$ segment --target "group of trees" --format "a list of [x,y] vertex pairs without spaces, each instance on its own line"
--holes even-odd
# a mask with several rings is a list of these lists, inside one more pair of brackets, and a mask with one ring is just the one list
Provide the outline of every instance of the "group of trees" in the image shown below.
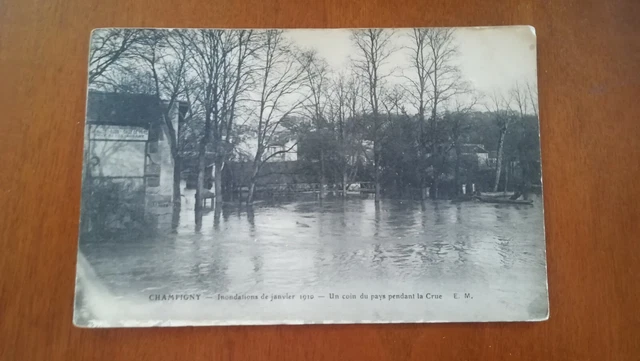
[[[453,29],[412,29],[405,37],[403,49],[399,50],[393,30],[375,29],[353,30],[350,35],[353,46],[349,68],[336,72],[315,50],[297,48],[282,30],[175,30],[112,29],[95,31],[91,45],[89,79],[91,88],[116,92],[146,93],[156,96],[164,121],[174,160],[174,209],[180,209],[180,176],[184,157],[197,158],[196,208],[200,207],[205,186],[206,159],[212,154],[216,176],[220,175],[228,161],[242,159],[252,164],[247,202],[252,203],[256,193],[256,185],[266,162],[281,153],[305,149],[303,158],[307,171],[316,175],[321,198],[328,183],[341,188],[344,194],[348,184],[358,179],[373,183],[376,202],[391,184],[399,188],[410,186],[419,190],[421,196],[439,197],[440,182],[446,174],[453,174],[458,184],[462,166],[462,145],[476,141],[497,152],[493,189],[498,190],[506,156],[525,165],[522,172],[532,173],[536,156],[530,151],[537,149],[537,103],[532,85],[515,83],[510,93],[480,97],[463,78],[457,64],[458,51]],[[189,104],[180,130],[171,123],[172,110],[180,100]],[[391,58],[400,51],[407,56],[407,67],[398,70]],[[215,176],[216,201],[222,202],[222,177]],[[291,141],[295,142],[272,153],[266,150]],[[248,152],[240,144],[251,144]]]

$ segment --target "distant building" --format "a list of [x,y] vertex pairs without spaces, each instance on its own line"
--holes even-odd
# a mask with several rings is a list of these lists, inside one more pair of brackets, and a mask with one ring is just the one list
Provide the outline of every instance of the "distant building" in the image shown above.
[[[460,156],[470,165],[472,164],[482,170],[488,168],[491,161],[491,152],[487,151],[482,144],[460,144]],[[456,148],[449,143],[445,143],[438,146],[439,151],[444,154],[453,159],[455,156]],[[426,156],[430,157],[432,153],[427,153]]]
[[496,168],[497,166],[497,151],[490,151],[488,155],[487,164],[488,167],[492,168]]
[[298,157],[297,149],[297,143],[293,140],[289,140],[280,144],[274,144],[267,147],[264,154],[264,158],[267,159],[267,162],[286,162],[297,161]]
[[[198,171],[199,167],[197,154],[190,157],[186,157],[182,159],[182,172],[181,176],[185,183],[186,189],[196,189],[197,187]],[[208,151],[205,154],[204,186],[205,189],[212,190],[214,183],[215,163],[215,153]]]
[[479,144],[462,144],[461,147],[461,155],[465,157],[470,157],[474,158],[477,162],[479,169],[481,169],[489,167],[489,152],[485,149],[483,145]]
[[[267,162],[275,162],[294,161],[298,160],[298,147],[296,139],[287,139],[267,145],[263,153],[263,159],[268,159]],[[248,137],[237,145],[236,150],[237,155],[235,160],[240,162],[247,161],[253,161],[257,150],[257,139],[254,137]]]
[[[101,187],[119,193],[112,196],[136,209],[143,209],[145,218],[162,223],[169,221],[172,213],[173,179],[174,162],[171,151],[167,126],[164,122],[161,108],[155,96],[144,94],[109,93],[90,91],[88,95],[85,134],[85,179],[93,192],[99,192]],[[185,112],[186,103],[179,103],[170,110],[172,127],[178,132],[180,121]],[[113,221],[115,227],[126,221]]]

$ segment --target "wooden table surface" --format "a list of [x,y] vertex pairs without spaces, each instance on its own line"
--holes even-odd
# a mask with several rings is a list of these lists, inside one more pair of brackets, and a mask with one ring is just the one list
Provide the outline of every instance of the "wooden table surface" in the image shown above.
[[[0,360],[227,360],[236,359],[259,360],[378,360],[401,359],[424,360],[640,360],[640,45],[640,3],[636,0],[584,0],[552,1],[528,0],[338,1],[184,0],[180,1],[70,0],[0,0],[0,325]],[[91,28],[114,26],[177,27],[368,27],[498,25],[527,23],[537,28],[546,229],[551,312],[550,320],[544,323],[409,325],[354,325],[86,330],[71,326],[78,224],[88,37]]]

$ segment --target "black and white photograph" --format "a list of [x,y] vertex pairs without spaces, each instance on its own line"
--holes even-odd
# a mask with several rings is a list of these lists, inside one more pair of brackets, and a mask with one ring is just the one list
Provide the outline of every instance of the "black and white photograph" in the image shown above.
[[334,29],[159,29],[107,28],[93,30],[90,40],[74,322],[79,327],[134,327],[277,324],[542,321],[549,318],[539,129],[535,30],[528,26],[460,28]]

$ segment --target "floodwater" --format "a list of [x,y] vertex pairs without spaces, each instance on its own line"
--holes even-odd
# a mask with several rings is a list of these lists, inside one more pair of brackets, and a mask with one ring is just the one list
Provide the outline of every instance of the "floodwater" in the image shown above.
[[[188,196],[183,204],[180,226],[176,233],[142,239],[104,241],[81,245],[76,323],[84,326],[279,323],[325,322],[492,321],[538,320],[547,318],[548,308],[542,204],[540,198],[534,198],[534,206],[489,204],[472,202],[454,204],[448,201],[416,201],[382,200],[377,208],[373,200],[360,198],[316,200],[312,197],[295,201],[256,204],[251,211],[239,205],[225,205],[218,216],[212,211],[204,215],[201,229],[196,232],[192,198]],[[155,302],[149,300],[164,294],[198,295],[199,300]],[[266,295],[266,300],[219,300],[218,295]],[[270,301],[271,294],[288,294],[296,298]],[[401,294],[424,298],[389,300],[389,296]],[[374,299],[374,295],[386,295],[385,299]]]

